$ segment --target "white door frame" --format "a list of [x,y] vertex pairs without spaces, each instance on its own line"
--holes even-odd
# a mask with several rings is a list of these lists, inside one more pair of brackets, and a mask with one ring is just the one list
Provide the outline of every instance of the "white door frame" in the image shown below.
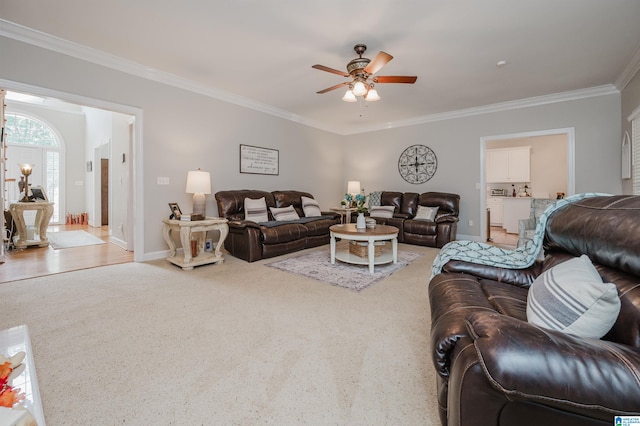
[[3,79],[0,79],[0,87],[12,91],[23,92],[39,96],[56,98],[68,102],[125,114],[134,116],[134,132],[132,152],[132,172],[128,190],[135,202],[128,206],[129,213],[134,216],[133,229],[133,239],[134,261],[139,262],[144,261],[144,211],[143,164],[143,110],[139,108],[64,92]]
[[480,226],[481,234],[480,233],[481,241],[485,242],[487,238],[486,225],[487,220],[486,203],[486,144],[491,141],[510,139],[527,138],[540,136],[563,135],[567,136],[567,195],[575,195],[575,128],[570,128],[564,128],[527,132],[480,137],[480,217],[483,225]]

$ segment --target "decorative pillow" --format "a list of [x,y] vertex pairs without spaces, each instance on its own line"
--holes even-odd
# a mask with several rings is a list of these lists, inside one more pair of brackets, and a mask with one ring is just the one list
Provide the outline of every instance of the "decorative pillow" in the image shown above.
[[305,217],[314,217],[321,216],[321,211],[318,202],[314,199],[305,196],[301,196],[301,201],[302,207]]
[[381,204],[381,197],[382,191],[374,191],[369,194],[368,201],[368,205],[369,209],[370,209],[375,206],[380,206]]
[[370,208],[370,216],[372,217],[385,218],[392,218],[395,208],[394,206],[374,206]]
[[257,222],[265,222],[269,220],[268,216],[268,212],[265,199],[264,197],[259,199],[255,199],[245,198],[244,203],[245,216],[245,220]]
[[620,309],[620,301],[616,286],[611,283],[604,283],[590,260],[585,254],[557,265],[541,274],[532,284],[529,290],[527,304],[527,318],[530,323],[543,327],[582,337],[601,338],[609,331],[617,319]]
[[419,204],[416,214],[414,218],[415,220],[419,220],[434,221],[438,211],[439,207],[428,207],[420,205]]
[[295,209],[292,205],[287,207],[279,208],[271,207],[270,209],[273,216],[276,221],[285,221],[296,220],[300,219],[300,218]]

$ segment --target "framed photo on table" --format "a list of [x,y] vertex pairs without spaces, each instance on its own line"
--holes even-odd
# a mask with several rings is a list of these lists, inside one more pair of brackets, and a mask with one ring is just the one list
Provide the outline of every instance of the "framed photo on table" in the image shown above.
[[170,219],[174,219],[179,220],[181,219],[181,214],[182,214],[179,206],[178,203],[172,202],[174,203],[168,203],[172,213],[170,217]]
[[48,199],[43,187],[41,186],[31,186],[29,189],[31,194],[29,197],[30,200],[39,201],[48,201]]

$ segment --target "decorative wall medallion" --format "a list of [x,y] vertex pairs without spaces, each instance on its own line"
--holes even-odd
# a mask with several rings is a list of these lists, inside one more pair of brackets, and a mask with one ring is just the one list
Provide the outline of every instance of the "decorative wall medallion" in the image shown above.
[[399,158],[398,165],[399,172],[403,179],[412,184],[420,184],[428,181],[433,177],[437,169],[437,158],[433,150],[426,146],[422,145],[412,145],[403,151]]

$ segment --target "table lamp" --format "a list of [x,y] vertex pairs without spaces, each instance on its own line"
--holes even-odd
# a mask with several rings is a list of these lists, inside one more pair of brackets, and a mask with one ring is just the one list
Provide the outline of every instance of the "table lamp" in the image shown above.
[[206,209],[205,202],[205,194],[211,194],[211,182],[210,173],[202,171],[199,167],[197,171],[189,171],[187,176],[186,191],[188,193],[193,193],[193,214],[201,214],[206,217],[205,210]]
[[25,163],[23,164],[19,164],[19,166],[21,173],[25,176],[24,193],[24,197],[19,201],[23,202],[27,202],[31,201],[29,198],[29,188],[28,179],[29,175],[31,175],[33,169],[33,165],[31,164]]
[[361,189],[361,185],[359,181],[348,181],[347,192],[347,193],[352,195],[353,196],[354,196],[360,193]]

